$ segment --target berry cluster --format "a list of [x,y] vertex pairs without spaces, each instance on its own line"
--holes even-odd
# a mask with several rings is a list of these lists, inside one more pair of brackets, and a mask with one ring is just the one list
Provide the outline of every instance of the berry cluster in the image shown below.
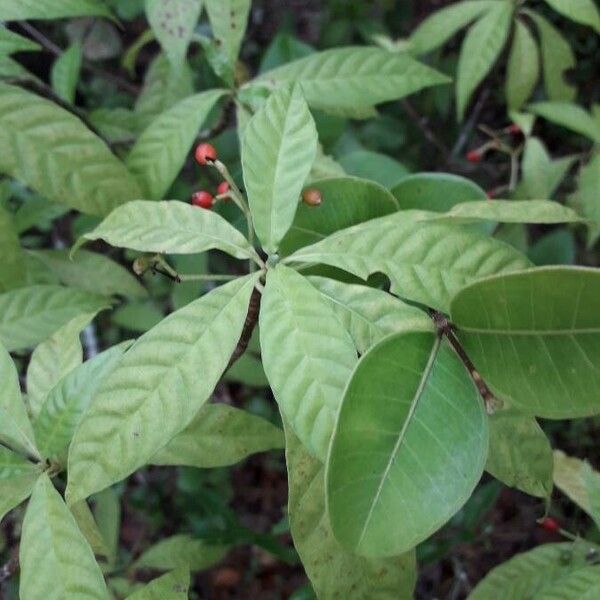
[[[208,143],[200,143],[195,150],[195,160],[202,166],[214,164],[218,157],[217,151],[214,146]],[[215,198],[209,191],[201,190],[193,193],[191,200],[192,205],[206,209],[211,209],[215,202]],[[230,184],[226,181],[222,181],[217,188],[217,199],[221,197],[226,197],[230,190]]]

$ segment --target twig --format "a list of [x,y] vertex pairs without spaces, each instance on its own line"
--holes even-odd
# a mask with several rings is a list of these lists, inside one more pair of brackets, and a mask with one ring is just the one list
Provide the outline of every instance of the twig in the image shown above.
[[469,372],[480,394],[484,401],[488,414],[492,414],[501,406],[502,402],[496,398],[487,385],[468,356],[454,332],[452,325],[444,314],[437,311],[431,311],[430,314],[439,333],[447,338],[450,344]]
[[427,119],[418,113],[418,112],[407,99],[402,99],[401,103],[403,107],[413,121],[422,132],[427,140],[441,152],[447,162],[450,157],[450,151],[446,144],[437,137],[427,123]]
[[241,336],[228,364],[227,370],[243,355],[247,348],[251,337],[257,323],[260,309],[261,300],[262,296],[258,288],[255,287],[251,295],[247,314]]
[[449,156],[449,161],[454,160],[457,156],[461,154],[468,139],[479,118],[481,112],[490,93],[490,88],[485,88],[481,93],[468,120],[467,120],[463,126],[455,144]]

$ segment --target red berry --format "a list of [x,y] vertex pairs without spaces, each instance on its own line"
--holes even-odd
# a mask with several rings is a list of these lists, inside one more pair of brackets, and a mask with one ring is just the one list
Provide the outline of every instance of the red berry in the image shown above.
[[223,195],[228,193],[230,189],[230,187],[227,181],[223,181],[218,185],[217,192],[218,195]]
[[486,192],[486,195],[488,199],[492,199],[495,198],[496,194],[496,190],[495,189],[491,189]]
[[202,143],[197,146],[195,153],[195,158],[197,162],[201,165],[205,165],[216,160],[218,155],[216,149],[210,144],[206,143]]
[[540,525],[545,531],[552,532],[557,532],[561,529],[560,525],[558,521],[552,517],[546,517],[540,521]]
[[522,133],[522,131],[521,127],[517,124],[514,123],[512,124],[506,128],[507,133],[514,135],[517,135]]
[[478,150],[471,150],[466,154],[466,158],[469,162],[476,163],[480,162],[482,158],[482,153]]
[[212,207],[214,200],[213,196],[209,192],[203,191],[196,191],[192,196],[191,203],[196,206],[206,209],[210,209]]
[[322,194],[318,189],[314,188],[308,188],[302,192],[302,201],[306,204],[310,206],[319,206],[322,201]]

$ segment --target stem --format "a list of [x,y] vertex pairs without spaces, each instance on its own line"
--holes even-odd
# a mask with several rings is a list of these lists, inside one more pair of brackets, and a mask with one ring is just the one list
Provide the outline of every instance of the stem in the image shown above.
[[239,341],[229,361],[226,371],[243,355],[247,348],[251,337],[257,323],[260,310],[260,306],[262,297],[261,293],[256,286],[253,290],[250,298],[248,310],[246,318]]
[[421,115],[417,111],[407,99],[402,99],[401,103],[404,109],[415,124],[422,132],[427,140],[440,151],[446,161],[450,158],[450,149],[436,136],[434,132],[429,126],[426,119]]
[[236,279],[240,276],[236,275],[216,274],[178,274],[179,282],[200,281],[228,281]]

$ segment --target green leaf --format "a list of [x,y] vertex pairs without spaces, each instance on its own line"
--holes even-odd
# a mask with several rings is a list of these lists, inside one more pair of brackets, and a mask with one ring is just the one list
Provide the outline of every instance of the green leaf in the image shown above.
[[573,102],[576,96],[576,88],[566,80],[566,72],[576,66],[576,60],[574,54],[568,42],[556,28],[547,20],[535,12],[526,9],[522,11],[532,19],[539,32],[545,88],[548,97],[553,101]]
[[6,514],[30,496],[36,481],[41,472],[41,468],[28,461],[4,447],[0,445],[0,523]]
[[227,365],[240,337],[247,313],[249,300],[258,275],[252,275],[235,281],[218,288],[170,315],[158,325],[138,339],[125,355],[110,377],[102,383],[75,434],[69,451],[69,478],[67,493],[70,502],[76,502],[124,478],[148,461],[177,434],[187,427],[212,392]]
[[489,221],[507,223],[538,223],[543,224],[566,223],[574,223],[581,222],[582,218],[573,210],[554,201],[540,200],[525,200],[521,201],[499,200],[485,200],[466,202],[457,204],[447,212],[440,215],[436,214],[423,216],[425,219],[435,222],[450,222],[459,224],[483,221]]
[[354,109],[358,106],[363,107],[398,99],[428,87],[450,82],[446,76],[416,61],[405,54],[389,52],[380,48],[368,47],[348,47],[328,50],[314,54],[265,73],[255,80],[255,83],[270,85],[287,85],[291,83],[299,83],[310,106],[327,110]]
[[416,55],[425,54],[441,46],[461,29],[465,27],[483,13],[493,8],[498,4],[495,0],[471,0],[452,4],[434,12],[421,23],[413,32],[408,40],[410,52]]
[[600,290],[600,271],[595,269],[560,267],[544,267],[519,273],[499,275],[471,285],[460,291],[452,301],[451,313],[453,322],[459,330],[459,338],[480,374],[496,394],[524,412],[546,418],[559,419],[589,416],[600,412],[600,373],[597,368],[600,361],[600,314],[596,308]]
[[456,91],[458,119],[462,120],[472,95],[474,91],[492,68],[504,46],[509,34],[512,20],[514,7],[511,2],[498,2],[468,31],[461,48],[458,65]]
[[[116,325],[129,331],[139,332],[144,333],[159,323],[165,316],[162,308],[159,308],[155,301],[147,301],[143,302],[133,301],[120,306],[112,315],[112,322]],[[197,293],[194,299],[198,297]]]
[[55,93],[67,103],[73,104],[75,100],[76,89],[79,79],[82,61],[83,57],[81,44],[75,43],[64,52],[57,58],[52,67],[50,76],[52,87]]
[[595,521],[596,525],[600,528],[600,474],[591,467],[587,461],[583,461],[573,457],[568,456],[560,450],[554,450],[554,469],[553,476],[555,485],[570,499],[582,509]]
[[142,298],[147,296],[147,292],[134,275],[117,263],[106,256],[98,253],[81,250],[72,258],[69,254],[69,250],[44,250],[30,251],[29,253],[41,262],[56,275],[60,282],[68,286],[79,288],[88,292],[105,296],[120,295],[130,298]]
[[246,29],[249,14],[251,6],[251,0],[205,0],[206,8],[214,36],[218,44],[224,48],[229,60],[232,64],[236,63],[240,48]]
[[[262,299],[260,315],[260,334],[263,365],[275,397],[283,414],[306,448],[324,462],[333,429],[335,416],[342,397],[342,393],[356,362],[356,353],[352,339],[336,316],[332,306],[303,276],[284,266],[268,271],[266,288]],[[281,340],[289,340],[283,346]]]
[[486,200],[486,192],[477,185],[464,177],[443,173],[420,173],[408,176],[392,189],[392,193],[397,200],[401,209],[420,209],[437,212],[445,212],[451,209],[455,204],[472,200]]
[[2,258],[2,269],[0,269],[0,292],[6,291],[13,288],[18,287],[24,283],[25,275],[25,263],[19,239],[13,218],[0,204],[0,255]]
[[351,335],[359,354],[365,353],[368,349],[387,335],[404,330],[415,330],[432,331],[434,327],[432,321],[426,313],[415,307],[407,304],[383,291],[360,285],[346,284],[332,279],[321,277],[310,277],[309,281],[331,303],[336,315]]
[[496,273],[527,269],[531,264],[526,258],[509,246],[474,230],[467,230],[454,225],[419,222],[424,214],[418,212],[403,211],[354,226],[334,234],[322,241],[299,250],[284,261],[292,263],[323,263],[348,271],[365,280],[371,273],[382,272],[390,278],[392,294],[444,311],[448,310],[451,297],[469,282]]
[[106,298],[90,294],[80,290],[53,285],[35,285],[16,289],[0,295],[0,342],[4,344],[9,351],[31,348],[50,336],[59,328],[78,316],[89,313],[96,313],[109,307],[109,302]]
[[41,46],[36,42],[26,37],[20,35],[3,26],[0,26],[0,55],[9,55],[18,52],[37,51],[41,50]]
[[177,68],[183,65],[191,39],[201,11],[202,5],[202,0],[171,0],[167,3],[162,0],[145,0],[145,9],[148,20],[169,61]]
[[144,552],[140,558],[134,562],[133,569],[151,569],[161,571],[167,571],[173,569],[186,569],[193,572],[207,569],[222,559],[228,551],[228,546],[222,545],[210,545],[204,541],[187,535],[176,535],[162,540]]
[[88,120],[102,135],[106,139],[113,143],[128,143],[132,142],[137,138],[140,128],[139,119],[138,114],[132,110],[120,107],[110,108],[105,107],[95,109],[88,114]]
[[600,189],[600,152],[597,152],[586,165],[582,167],[579,174],[577,191],[569,198],[569,203],[580,215],[590,221],[588,233],[588,247],[593,246],[600,237],[600,198],[598,194],[598,189]]
[[110,566],[113,566],[116,560],[118,550],[121,516],[120,500],[117,494],[113,488],[108,488],[93,496],[94,506],[94,517],[99,530],[105,543],[108,553],[108,562]]
[[246,353],[237,360],[231,368],[230,367],[223,377],[227,381],[234,381],[252,387],[268,387],[269,385],[260,359],[247,351]]
[[201,209],[179,201],[164,201],[160,202],[140,200],[129,202],[115,210],[92,231],[83,235],[73,247],[72,253],[88,240],[102,239],[110,245],[146,252],[174,254],[192,254],[214,249],[221,250],[237,258],[244,259],[258,259],[256,253],[245,237],[222,217],[212,211]]
[[39,458],[39,454],[36,448],[34,434],[22,399],[17,370],[9,354],[0,342],[0,381],[2,381],[2,392],[0,396],[0,441],[15,449]]
[[149,67],[145,75],[144,84],[135,106],[135,111],[142,126],[147,125],[153,120],[183,99],[193,94],[194,90],[192,72],[188,64],[184,62],[183,67],[175,68],[162,52],[156,58]]
[[175,570],[151,581],[142,588],[128,597],[127,600],[187,600],[190,580],[190,575],[187,569],[183,568]]
[[536,266],[559,265],[573,265],[576,260],[576,244],[573,232],[567,229],[559,228],[552,231],[539,238],[535,243],[530,246],[527,252],[529,258],[533,261]]
[[549,499],[552,492],[552,478],[553,468],[552,449],[543,431],[533,417],[522,414],[512,409],[499,410],[489,418],[490,434],[490,444],[486,470],[497,479],[509,486],[514,487],[531,495]]
[[518,111],[529,98],[534,90],[539,77],[540,67],[540,58],[537,43],[526,24],[517,19],[515,25],[514,34],[507,66],[506,95],[509,110],[514,110]]
[[498,590],[502,590],[502,596],[511,600],[528,600],[542,598],[541,593],[552,589],[568,575],[588,565],[587,556],[590,550],[597,551],[597,547],[584,541],[579,541],[574,543],[567,543],[545,544],[526,552],[518,554],[494,569],[478,584],[469,597],[469,600],[498,600]]
[[201,127],[214,105],[226,92],[222,90],[211,90],[184,99],[151,122],[134,145],[126,159],[126,165],[137,178],[145,197],[157,200],[162,199],[174,181],[181,169]]
[[345,391],[328,457],[326,479],[328,509],[334,535],[347,550],[369,557],[393,556],[409,550],[424,540],[449,520],[468,499],[482,474],[488,450],[488,424],[483,403],[465,368],[450,346],[432,332],[405,332],[389,336],[368,351],[360,360]]
[[70,17],[87,16],[97,16],[110,17],[111,14],[104,2],[97,0],[19,0],[16,2],[13,0],[0,0],[0,21],[6,21],[36,19],[57,19]]
[[79,315],[61,327],[52,335],[34,349],[27,370],[27,399],[30,410],[33,416],[37,416],[51,389],[66,375],[82,363],[83,354],[80,339],[80,333],[94,317],[95,313]]
[[576,104],[572,104],[567,102],[538,102],[528,106],[529,111],[556,124],[564,127],[587,137],[597,143],[600,143],[600,123],[588,112]]
[[34,424],[34,428],[40,451],[44,457],[54,457],[60,455],[67,447],[72,438],[75,431],[98,389],[118,366],[130,342],[126,342],[108,349],[73,370],[62,378],[49,393],[46,402],[42,405]]
[[589,26],[595,29],[597,33],[600,33],[600,13],[594,0],[578,0],[576,3],[571,0],[545,0],[553,9],[575,22]]
[[94,555],[106,558],[108,555],[108,550],[101,533],[98,528],[93,514],[87,502],[84,500],[70,506],[70,510],[77,523],[78,528],[85,538],[93,551]]
[[87,542],[79,530],[73,517],[47,475],[43,473],[36,484],[24,518],[19,557],[21,569],[20,586],[20,597],[29,600],[62,600],[66,598],[79,598],[105,600],[109,598],[101,571]]
[[5,150],[0,155],[0,171],[21,181],[51,200],[90,214],[103,216],[122,203],[140,196],[140,191],[134,178],[98,137],[89,131],[77,117],[49,101],[16,87],[0,83],[0,142]]
[[341,166],[348,174],[352,175],[376,182],[388,189],[392,188],[396,185],[408,175],[408,170],[405,165],[385,154],[364,150],[359,150],[343,155],[339,160]]
[[543,143],[537,137],[530,137],[526,140],[522,163],[522,179],[515,194],[517,198],[550,198],[554,193],[568,172],[577,157],[569,156],[553,161],[549,155]]
[[600,596],[600,567],[596,566],[588,566],[577,570],[562,578],[551,588],[547,588],[535,599],[544,600],[593,600]]
[[242,160],[244,179],[255,229],[267,253],[275,253],[279,244],[293,222],[303,184],[308,176],[317,152],[317,133],[314,121],[298,87],[291,90],[284,88],[273,94],[247,125],[242,144]]
[[416,566],[414,552],[409,552],[397,557],[375,561],[363,558],[344,549],[333,536],[325,503],[325,481],[323,464],[306,451],[290,427],[286,425],[286,459],[288,471],[289,487],[288,513],[294,545],[300,555],[304,567],[319,598],[350,598],[354,600],[412,600],[416,580]]
[[211,468],[229,466],[241,461],[252,454],[284,447],[283,435],[280,429],[263,419],[239,409],[222,404],[207,404],[201,408],[192,422],[153,457],[150,462],[156,465],[169,465],[188,466],[200,468]]
[[397,211],[397,204],[389,192],[377,183],[353,177],[335,177],[314,182],[309,186],[320,191],[322,196],[322,203],[317,207],[309,206],[304,203],[299,204],[293,224],[281,244],[280,250],[282,254],[287,255],[302,247],[316,242],[339,230]]

